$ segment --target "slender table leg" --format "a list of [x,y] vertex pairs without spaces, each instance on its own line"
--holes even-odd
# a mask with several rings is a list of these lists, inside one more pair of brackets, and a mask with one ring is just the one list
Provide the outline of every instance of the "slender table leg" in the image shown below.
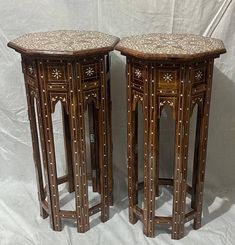
[[184,67],[183,67],[181,83],[180,84],[178,99],[178,106],[176,119],[175,152],[174,178],[173,203],[173,209],[172,232],[172,239],[181,239],[184,235],[185,211],[186,194],[187,168],[188,150],[189,136],[189,132],[191,100],[191,85],[187,76],[186,78],[184,74]]
[[[144,210],[143,214],[144,222],[144,234],[149,237],[154,237],[155,215],[155,202],[156,190],[155,192],[156,186],[156,163],[157,157],[156,153],[158,141],[157,143],[157,136],[158,132],[157,131],[157,108],[155,88],[156,84],[153,77],[151,80],[145,79],[144,92]],[[148,74],[147,69],[146,67],[146,74]]]
[[101,58],[100,61],[101,83],[100,93],[101,95],[99,113],[99,145],[100,169],[100,173],[101,179],[100,183],[101,193],[101,200],[102,204],[101,213],[101,221],[104,222],[108,220],[109,216],[109,182],[108,171],[109,157],[108,146],[109,142],[108,133],[107,127],[108,129],[108,118],[107,107],[108,103],[107,92],[107,83],[105,73],[105,63],[103,58]]
[[191,204],[191,208],[194,209],[195,209],[195,202],[197,177],[198,159],[199,153],[200,135],[200,127],[201,123],[202,111],[203,107],[202,104],[198,104],[197,116],[196,121],[196,127],[195,144],[194,156],[193,167],[192,184],[192,191]]
[[[108,121],[108,138],[109,142],[108,145],[109,163],[108,167],[109,185],[109,194],[110,204],[112,207],[113,203],[113,161],[112,154],[113,150],[112,133],[112,105],[111,96],[110,83],[110,79],[108,79],[107,84],[107,93],[108,101],[107,105]],[[110,60],[106,61],[109,62],[110,62]]]
[[137,149],[138,127],[138,106],[133,113],[132,108],[130,108],[130,112],[128,112],[128,143],[127,141],[128,147],[128,185],[129,207],[129,222],[133,224],[137,222],[137,220],[136,215],[135,215],[133,210],[138,203],[138,154]]
[[96,192],[100,192],[100,187],[99,178],[100,180],[99,171],[99,149],[98,140],[99,136],[98,131],[99,133],[98,116],[97,109],[95,108],[94,103],[89,103],[88,106],[89,129],[90,145],[90,149],[91,167],[91,171],[92,181],[93,191]]
[[71,140],[71,136],[69,122],[69,117],[65,110],[63,106],[62,107],[62,117],[63,123],[64,137],[65,155],[67,166],[68,171],[68,175],[69,193],[74,192],[74,188],[73,171],[72,157]]
[[44,137],[44,141],[45,151],[47,156],[46,161],[46,166],[48,178],[48,195],[49,203],[50,217],[52,220],[51,224],[53,229],[57,231],[61,231],[61,218],[59,212],[60,208],[59,203],[59,197],[57,181],[56,159],[55,152],[54,139],[52,123],[51,111],[49,98],[46,83],[44,71],[43,62],[39,62],[39,84],[41,93],[40,96],[40,102],[39,102],[41,109],[40,114],[40,120],[42,120],[41,126],[44,126],[39,128],[43,131],[41,133]]
[[30,89],[29,85],[25,82],[26,89],[28,108],[28,114],[30,125],[32,141],[33,151],[34,160],[36,173],[37,185],[38,190],[38,194],[40,209],[40,215],[44,218],[48,217],[48,214],[44,209],[42,205],[46,198],[46,195],[44,190],[43,177],[42,169],[41,165],[40,148],[38,138],[37,123],[36,119],[35,106],[35,101],[37,104],[37,100],[34,95],[34,91]]
[[193,207],[196,211],[196,217],[194,220],[194,229],[197,229],[201,227],[202,206],[203,198],[203,194],[204,182],[205,174],[206,156],[207,144],[208,132],[209,112],[210,108],[211,86],[212,82],[213,66],[213,61],[210,61],[208,65],[207,84],[207,89],[205,93],[203,109],[202,116],[200,122],[200,128],[199,133],[200,137],[199,142],[198,159],[196,171],[196,187],[194,200]]
[[160,171],[159,166],[159,150],[160,134],[160,119],[157,120],[157,126],[156,124],[157,130],[157,141],[158,143],[156,147],[156,156],[157,154],[156,161],[156,175],[155,180],[156,196],[157,198],[160,194],[159,185],[159,169]]
[[127,151],[128,173],[128,186],[129,208],[129,222],[133,224],[137,223],[137,218],[134,212],[135,205],[138,204],[138,194],[137,196],[138,190],[137,186],[138,184],[138,155],[136,147],[137,147],[138,129],[138,107],[136,106],[133,112],[132,104],[133,106],[133,98],[131,86],[130,69],[130,65],[129,63],[127,68],[128,68],[127,76],[128,80],[127,93],[128,100],[127,98],[128,113],[127,118],[128,116],[127,135]]
[[85,140],[85,133],[84,102],[83,97],[82,86],[80,78],[81,76],[80,66],[81,65],[77,64],[77,80],[72,80],[73,75],[72,65],[68,62],[68,73],[70,77],[70,89],[69,87],[70,95],[70,107],[69,111],[71,130],[72,132],[71,137],[71,141],[73,157],[74,182],[75,192],[76,209],[77,215],[77,226],[78,232],[85,233],[89,228],[89,209],[88,198],[87,175],[86,162],[85,155],[86,157]]
[[133,174],[135,182],[133,190],[135,191],[134,198],[134,204],[137,205],[138,203],[138,114],[139,114],[138,110],[138,106],[136,106],[136,110],[133,112],[131,113],[134,115],[132,115],[134,119],[133,122],[134,131],[133,132],[133,146],[134,150],[133,155],[133,169],[134,173]]

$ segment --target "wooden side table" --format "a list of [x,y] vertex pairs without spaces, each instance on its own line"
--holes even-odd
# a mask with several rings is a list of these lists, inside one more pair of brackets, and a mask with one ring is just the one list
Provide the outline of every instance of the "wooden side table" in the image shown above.
[[[172,228],[172,239],[181,239],[184,235],[184,223],[194,219],[194,228],[198,229],[201,225],[202,204],[206,157],[207,139],[213,65],[213,60],[226,51],[223,44],[220,40],[193,35],[173,34],[150,34],[146,35],[123,38],[115,48],[127,57],[127,83],[128,105],[128,173],[129,217],[130,222],[134,224],[139,219],[143,221],[145,234],[150,237],[154,237],[155,224],[169,224]],[[173,178],[167,179],[159,178],[159,121],[163,107],[168,104],[171,108],[175,122],[175,157]],[[158,185],[173,185],[173,210],[171,217],[155,216],[155,198],[158,191]],[[197,125],[195,144],[193,179],[191,185],[187,184],[187,169],[190,117],[195,104],[198,104]],[[137,103],[141,105],[144,117],[144,183],[138,183],[138,154],[135,150],[138,145],[137,134]],[[138,192],[139,188],[144,188],[144,205],[143,210],[138,203]],[[186,213],[186,193],[191,194],[191,210]]]
[[[89,216],[101,211],[101,219],[104,223],[109,217],[109,206],[112,201],[112,151],[111,128],[111,107],[110,92],[109,53],[118,41],[118,38],[98,32],[86,31],[52,31],[50,32],[31,33],[22,36],[8,43],[8,46],[14,49],[22,55],[22,66],[24,74],[30,124],[31,129],[33,150],[36,171],[41,217],[46,218],[49,214],[52,229],[57,231],[61,231],[61,218],[76,219],[78,232],[86,232],[89,228]],[[61,102],[64,133],[65,150],[68,173],[64,176],[57,176],[55,148],[52,115],[59,100]],[[69,181],[69,192],[75,191],[76,210],[62,210],[60,206],[58,185]],[[89,119],[89,127],[91,158],[91,174],[87,170],[84,113],[88,109]],[[88,177],[92,178],[94,191],[98,191],[102,197],[99,204],[89,208],[88,195]],[[45,183],[43,183],[43,171],[45,178]]]

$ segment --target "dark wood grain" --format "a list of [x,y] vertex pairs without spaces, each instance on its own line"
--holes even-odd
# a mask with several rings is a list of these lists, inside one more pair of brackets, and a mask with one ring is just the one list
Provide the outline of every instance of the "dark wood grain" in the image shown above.
[[[108,51],[112,50],[115,43],[111,47],[72,53],[61,52],[61,53],[28,52],[17,47],[10,43],[7,45],[22,53],[22,65],[24,74],[30,124],[38,190],[41,217],[45,218],[49,215],[52,229],[58,231],[62,230],[62,218],[75,219],[78,232],[85,232],[90,229],[89,216],[101,211],[101,219],[103,223],[109,219],[109,207],[112,202],[112,150],[111,127],[111,110],[110,83]],[[62,112],[62,119],[64,135],[65,158],[68,171],[66,175],[58,176],[57,169],[57,162],[55,150],[52,115],[55,111],[56,104],[61,102]],[[88,177],[86,153],[85,128],[85,113],[88,107],[89,114],[89,123],[88,128],[90,132],[94,136],[95,142],[91,141],[92,163],[92,170],[96,173],[93,176],[93,190],[100,193],[102,201],[93,207],[89,207],[88,196]],[[75,210],[63,210],[60,206],[60,198],[58,189],[58,185],[68,182],[69,192],[75,192]],[[43,181],[43,173],[45,177],[45,184]],[[39,130],[37,132],[37,123]],[[37,114],[38,122],[36,119]]]
[[[154,238],[155,224],[163,224],[172,226],[172,239],[181,239],[184,235],[184,224],[190,220],[194,220],[194,229],[200,228],[201,223],[203,188],[205,173],[206,154],[210,99],[212,79],[213,72],[212,71],[214,58],[226,50],[220,50],[217,54],[213,53],[202,56],[183,57],[173,60],[168,56],[151,57],[135,54],[126,50],[117,48],[127,55],[127,81],[128,135],[127,139],[128,177],[129,215],[129,220],[133,225],[139,218],[143,223],[144,235]],[[163,109],[166,105],[170,106],[175,123],[175,143],[174,170],[173,179],[168,179],[160,178],[159,173],[159,121]],[[158,195],[159,185],[173,185],[173,199],[172,216],[168,217],[159,216],[155,216],[155,196]],[[194,107],[198,104],[197,124],[193,176],[192,186],[187,184],[188,147],[189,141],[190,115],[191,117]],[[141,106],[144,114],[144,163],[137,163],[136,154],[136,139],[137,135],[135,114],[137,113],[137,106],[138,102]],[[137,172],[138,164],[144,164],[144,182],[138,184]],[[138,206],[137,198],[139,189],[144,190],[144,205],[143,209]],[[186,213],[186,196],[187,192],[192,198],[191,205],[192,209]]]

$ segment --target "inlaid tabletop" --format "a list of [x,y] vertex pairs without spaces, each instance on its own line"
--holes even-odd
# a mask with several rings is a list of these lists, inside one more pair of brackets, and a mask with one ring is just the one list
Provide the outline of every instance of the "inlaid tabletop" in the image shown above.
[[117,44],[116,49],[120,51],[125,55],[136,56],[134,57],[154,59],[161,58],[181,58],[190,59],[196,57],[202,57],[208,55],[218,55],[227,52],[222,41],[218,39],[212,38],[189,34],[167,34],[153,33],[144,35],[132,36],[124,38]]
[[113,49],[116,44],[119,40],[119,38],[110,35],[95,31],[64,30],[60,30],[54,31],[32,33],[26,34],[17,38],[7,44],[12,48],[21,53],[32,54],[62,55],[79,55],[90,54],[100,52],[107,52]]

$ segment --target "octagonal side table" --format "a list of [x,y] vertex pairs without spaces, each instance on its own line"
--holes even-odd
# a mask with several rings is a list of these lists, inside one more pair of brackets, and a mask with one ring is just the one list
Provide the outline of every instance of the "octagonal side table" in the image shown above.
[[[109,217],[109,206],[112,202],[112,155],[111,122],[110,78],[109,65],[109,53],[120,39],[103,33],[88,31],[52,31],[26,34],[8,43],[8,46],[22,54],[22,66],[24,74],[30,124],[31,129],[33,150],[36,171],[41,217],[46,218],[49,214],[52,229],[58,231],[62,230],[61,219],[75,219],[79,233],[89,230],[89,216],[101,211],[101,219],[104,223]],[[52,115],[58,102],[61,102],[64,133],[64,138],[66,161],[69,173],[63,176],[58,176],[57,171]],[[58,185],[69,182],[69,192],[75,191],[75,210],[61,210]],[[88,109],[89,119],[89,128],[91,159],[91,173],[87,172],[85,131],[85,119],[84,113]],[[91,177],[93,184],[93,191],[98,191],[102,197],[99,204],[89,207],[88,196],[88,181]],[[43,180],[43,173],[45,177],[45,184]]]
[[[213,60],[226,51],[221,40],[186,34],[148,34],[146,35],[123,38],[116,47],[127,59],[128,129],[128,185],[129,207],[129,221],[134,224],[139,219],[143,221],[145,234],[150,237],[154,237],[155,224],[164,224],[172,226],[172,239],[181,239],[184,235],[184,223],[194,219],[194,228],[198,229],[201,225],[202,204],[206,157],[207,139],[209,114],[213,68]],[[175,121],[175,157],[173,178],[165,179],[159,177],[159,120],[161,116],[162,110],[165,105],[169,105],[172,110],[172,114]],[[158,185],[173,185],[173,207],[172,216],[165,216],[155,215],[155,198],[158,193]],[[197,124],[192,184],[187,183],[188,148],[189,138],[190,116],[196,104],[198,105]],[[143,110],[144,122],[144,182],[140,183],[138,179],[138,154],[135,149],[138,149],[137,130],[137,106],[138,102]],[[142,187],[144,192],[143,209],[138,203],[138,191]],[[186,212],[186,193],[191,194],[191,210]]]

